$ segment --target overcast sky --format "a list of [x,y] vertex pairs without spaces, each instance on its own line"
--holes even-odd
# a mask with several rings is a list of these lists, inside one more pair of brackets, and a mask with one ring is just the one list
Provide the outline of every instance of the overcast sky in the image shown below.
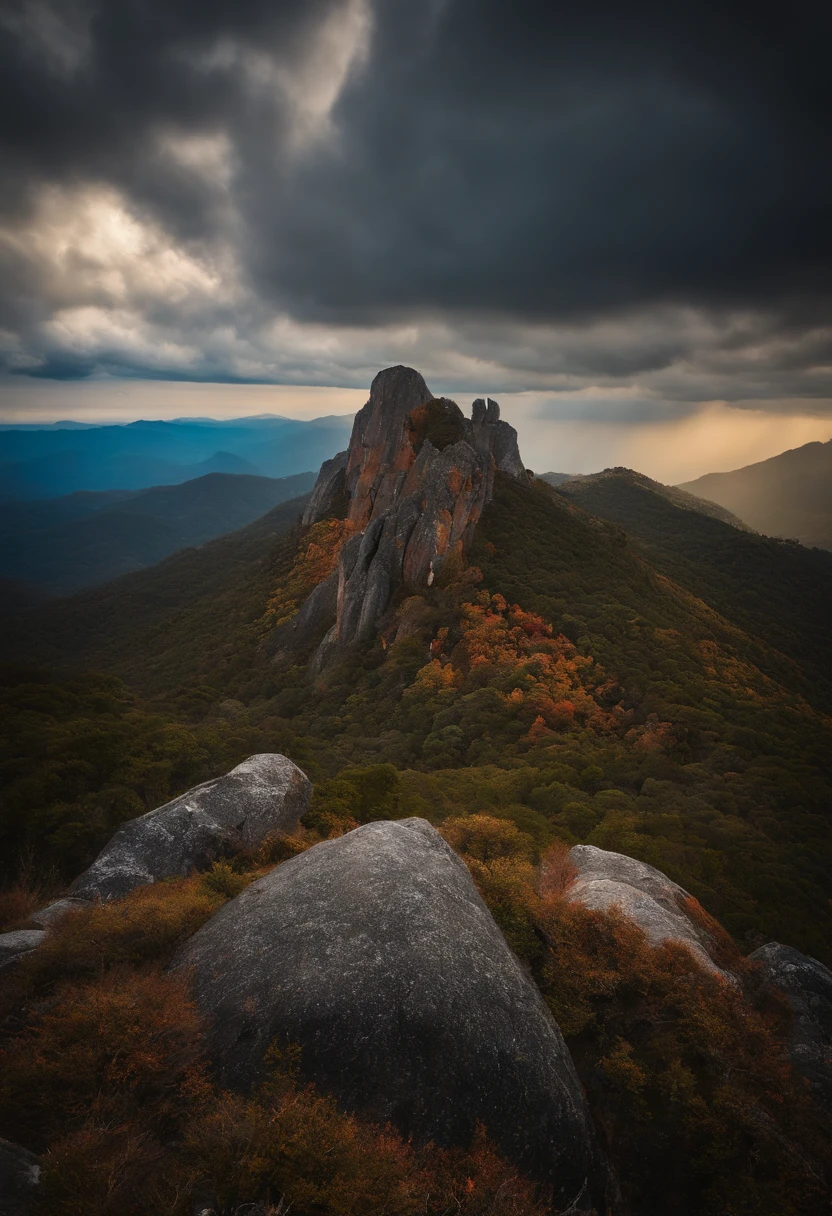
[[435,392],[497,396],[529,447],[528,464],[573,469],[634,462],[668,479],[741,463],[832,432],[832,159],[830,155],[832,6],[801,0],[787,8],[723,2],[696,4],[464,0],[0,0],[0,409],[7,418],[115,417],[282,412],[297,416],[353,410],[379,367],[400,361],[419,367]]

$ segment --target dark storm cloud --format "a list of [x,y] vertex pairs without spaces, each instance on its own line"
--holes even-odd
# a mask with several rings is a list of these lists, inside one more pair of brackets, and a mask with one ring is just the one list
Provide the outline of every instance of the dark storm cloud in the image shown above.
[[[277,0],[18,0],[0,18],[0,139],[7,238],[0,248],[4,284],[0,315],[12,366],[34,374],[82,375],[96,368],[217,378],[301,378],[362,376],[377,353],[367,333],[390,326],[415,325],[422,335],[414,347],[449,351],[437,374],[465,382],[467,360],[493,360],[506,385],[537,387],[548,372],[570,389],[586,381],[653,375],[666,397],[828,395],[829,333],[823,329],[832,295],[832,161],[827,154],[832,82],[827,62],[832,22],[829,7],[804,3],[776,12],[745,4],[592,3],[563,5],[525,0]],[[53,246],[30,237],[67,223],[59,199],[44,219],[44,189],[68,192],[113,189],[137,219],[191,262],[180,271],[154,246],[161,281],[172,275],[179,288],[157,290],[124,262],[119,286],[90,270],[91,253],[78,254],[78,274],[55,273]],[[320,347],[282,333],[284,358],[268,365],[269,320],[278,314],[300,325],[362,328],[361,354],[327,359]],[[684,388],[673,368],[694,363],[696,373]],[[339,44],[352,38],[355,54],[339,63]],[[170,334],[170,351],[159,350],[158,333]],[[137,315],[148,334],[131,338]]]
[[260,241],[259,283],[276,298],[336,319],[346,310],[374,318],[390,307],[486,309],[534,317],[569,316],[660,299],[718,305],[776,303],[779,308],[825,297],[830,285],[832,164],[825,154],[832,79],[826,56],[831,21],[819,5],[775,21],[756,8],[694,6],[686,18],[678,6],[602,4],[580,6],[455,0],[430,24],[416,6],[380,5],[370,69],[343,98],[339,112],[344,136],[336,152],[303,163],[289,181],[272,176],[265,191],[253,193],[252,226]]

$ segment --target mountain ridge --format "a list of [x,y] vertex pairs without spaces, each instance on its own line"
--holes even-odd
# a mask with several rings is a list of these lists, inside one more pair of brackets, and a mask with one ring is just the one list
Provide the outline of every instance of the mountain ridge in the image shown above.
[[[634,470],[621,466],[614,466],[593,474],[581,474],[563,477],[558,483],[549,482],[557,487],[572,486],[576,492],[578,487],[594,487],[609,479],[625,480],[663,496],[676,506],[682,509],[692,510],[719,520],[743,531],[754,531],[743,520],[733,513],[706,498],[696,496],[678,487],[666,485]],[[548,475],[544,475],[543,479],[548,481]],[[569,493],[568,489],[563,492]]]
[[172,486],[159,486],[137,491],[81,492],[63,498],[0,505],[0,574],[53,593],[63,595],[111,580],[129,572],[151,566],[177,550],[201,544],[246,525],[275,506],[310,489],[314,479],[313,473],[303,473],[278,480],[234,473],[208,473],[199,478]]
[[[694,595],[701,597],[733,624],[764,641],[768,647],[796,662],[803,669],[802,694],[826,710],[832,708],[832,652],[827,625],[829,599],[832,595],[832,557],[823,550],[793,545],[732,525],[730,513],[718,507],[701,511],[699,500],[626,469],[612,469],[594,477],[576,478],[559,486],[557,491],[594,515],[623,527],[647,560]],[[762,663],[776,679],[789,679],[782,666],[768,666],[764,657]]]
[[145,489],[156,485],[182,482],[211,471],[245,471],[255,475],[278,477],[316,468],[342,446],[352,424],[349,417],[331,416],[306,422],[296,420],[200,423],[141,420],[131,424],[48,429],[0,431],[0,501],[55,497],[81,490]]
[[764,460],[729,472],[708,474],[676,487],[709,499],[738,514],[755,529],[766,534],[787,539],[795,539],[805,545],[832,549],[832,439],[825,442],[814,441]]

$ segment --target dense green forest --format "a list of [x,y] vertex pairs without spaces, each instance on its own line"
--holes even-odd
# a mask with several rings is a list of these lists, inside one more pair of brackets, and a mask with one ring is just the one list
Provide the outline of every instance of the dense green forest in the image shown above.
[[749,635],[765,641],[768,652],[756,651],[754,660],[777,679],[787,681],[791,678],[777,655],[790,657],[805,674],[801,690],[808,700],[827,711],[832,707],[832,638],[828,627],[829,605],[832,598],[832,554],[821,548],[808,549],[799,544],[731,527],[729,523],[697,509],[685,509],[684,502],[698,505],[698,500],[674,490],[679,501],[668,500],[667,489],[632,471],[618,469],[572,481],[559,490],[593,515],[621,525],[652,566],[700,598]]

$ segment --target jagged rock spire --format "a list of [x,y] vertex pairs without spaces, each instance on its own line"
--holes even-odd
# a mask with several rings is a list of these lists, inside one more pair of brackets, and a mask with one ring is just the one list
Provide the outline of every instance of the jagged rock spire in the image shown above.
[[396,366],[380,371],[372,382],[369,400],[356,416],[349,449],[345,478],[349,502],[349,518],[362,524],[388,510],[394,503],[415,457],[408,424],[412,415],[433,400],[422,376],[412,368]]
[[302,522],[309,525],[333,512],[337,505],[360,532],[349,540],[341,552],[337,577],[337,616],[322,645],[319,662],[332,646],[371,636],[401,582],[416,587],[429,585],[449,554],[462,552],[470,543],[483,508],[491,498],[496,468],[518,479],[525,477],[514,428],[501,420],[498,402],[476,400],[469,420],[452,400],[433,397],[421,375],[412,368],[397,366],[381,370],[372,382],[369,400],[356,416],[349,449],[324,464]]

